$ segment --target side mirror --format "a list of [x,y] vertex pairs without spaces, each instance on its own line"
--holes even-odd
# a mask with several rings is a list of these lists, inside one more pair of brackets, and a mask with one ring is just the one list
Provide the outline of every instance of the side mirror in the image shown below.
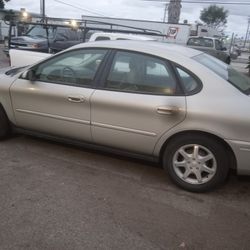
[[26,79],[32,82],[36,80],[35,70],[33,69],[31,69],[26,71],[22,74],[22,78],[25,79]]

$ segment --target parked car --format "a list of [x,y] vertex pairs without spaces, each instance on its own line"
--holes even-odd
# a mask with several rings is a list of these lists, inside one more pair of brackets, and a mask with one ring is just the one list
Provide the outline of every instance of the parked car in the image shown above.
[[31,66],[20,68],[13,68],[2,71],[0,89],[0,138],[5,139],[13,130],[56,138],[63,138],[71,141],[80,142],[117,150],[158,160],[176,184],[189,191],[198,192],[208,191],[223,183],[227,176],[230,168],[236,169],[239,174],[250,175],[250,80],[219,60],[204,53],[186,47],[155,42],[131,41],[102,41],[77,45]]
[[[36,25],[30,28],[25,35],[16,37],[12,37],[10,43],[10,49],[15,49],[32,51],[41,52],[48,52],[55,53],[70,47],[77,44],[81,42],[80,35],[77,31],[69,27],[48,26],[47,29],[41,25]],[[4,52],[8,54],[8,44],[6,44]]]
[[210,37],[190,37],[187,42],[187,46],[204,52],[211,55],[228,64],[230,64],[231,60],[230,54],[227,52],[227,48],[223,46],[223,43],[218,38]]

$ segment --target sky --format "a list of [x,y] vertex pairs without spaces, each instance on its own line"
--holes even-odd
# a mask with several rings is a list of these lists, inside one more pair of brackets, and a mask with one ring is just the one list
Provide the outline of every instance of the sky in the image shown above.
[[[96,15],[102,16],[120,18],[139,19],[157,21],[162,21],[164,13],[164,2],[160,2],[157,0],[148,1],[134,0],[97,0],[85,1],[73,0],[69,1],[65,0],[45,0],[46,11],[46,15],[52,17],[79,18],[83,15],[98,16]],[[229,11],[228,24],[227,22],[226,34],[230,36],[233,31],[239,37],[245,37],[248,23],[248,16],[250,16],[250,5],[246,6],[241,5],[224,5],[224,8]],[[186,19],[189,23],[193,23],[198,20],[199,21],[200,12],[204,7],[208,7],[210,4],[203,4],[202,5],[202,0],[194,0],[201,2],[193,4],[189,3],[182,3],[180,22],[182,22]],[[29,12],[40,13],[40,0],[10,0],[5,6],[6,9],[12,9],[19,10],[20,8],[24,8]],[[250,2],[249,0],[216,0],[221,2]],[[65,5],[69,4],[73,6]],[[215,0],[209,0],[212,1],[217,1]]]

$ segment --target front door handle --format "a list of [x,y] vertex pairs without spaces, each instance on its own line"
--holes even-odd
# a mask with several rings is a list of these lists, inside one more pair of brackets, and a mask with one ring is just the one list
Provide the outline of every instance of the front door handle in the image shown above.
[[68,101],[76,103],[80,103],[84,102],[84,98],[83,97],[71,96],[70,96],[66,99],[68,99]]
[[167,115],[172,115],[178,113],[180,110],[180,108],[174,106],[171,106],[167,107],[158,107],[157,109],[157,113]]

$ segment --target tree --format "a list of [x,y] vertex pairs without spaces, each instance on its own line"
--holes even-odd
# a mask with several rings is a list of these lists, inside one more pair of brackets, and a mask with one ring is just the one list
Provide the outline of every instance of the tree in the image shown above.
[[9,0],[0,0],[0,9],[4,9],[5,6],[5,2],[11,1]]
[[200,19],[210,27],[217,29],[217,30],[222,28],[222,30],[225,26],[227,22],[228,12],[228,10],[226,10],[222,7],[219,7],[215,5],[212,5],[207,8],[205,8],[201,11],[200,18]]

